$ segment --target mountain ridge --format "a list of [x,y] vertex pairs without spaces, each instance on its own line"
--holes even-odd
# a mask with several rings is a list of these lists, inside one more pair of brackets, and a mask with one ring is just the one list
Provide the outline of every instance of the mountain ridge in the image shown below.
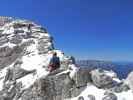
[[[76,59],[72,56],[65,55],[61,50],[57,50],[53,42],[53,37],[49,34],[47,30],[41,26],[31,21],[19,19],[14,19],[10,21],[6,21],[9,19],[6,17],[2,17],[2,23],[0,29],[0,100],[85,100],[114,100],[132,100],[129,98],[133,98],[132,92],[133,90],[133,83],[132,79],[133,75],[131,72],[125,80],[120,80],[117,75],[114,71],[109,71],[104,68],[115,68],[111,63],[107,63],[98,61],[86,62],[92,67],[83,68],[78,66],[74,63]],[[49,62],[54,52],[56,51],[58,58],[59,56],[61,67],[52,72],[48,71]],[[100,67],[105,67],[101,68]]]

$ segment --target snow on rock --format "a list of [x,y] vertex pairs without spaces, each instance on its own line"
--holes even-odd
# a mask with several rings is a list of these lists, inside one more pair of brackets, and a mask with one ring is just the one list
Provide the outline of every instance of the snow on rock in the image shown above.
[[97,70],[93,70],[91,73],[92,80],[95,85],[100,88],[105,88],[112,87],[113,83],[113,78],[117,77],[116,76],[113,72],[106,71],[102,69],[95,69]]
[[69,64],[68,69],[69,71],[70,69],[70,74],[69,75],[72,80],[78,71],[80,69],[74,64]]
[[132,73],[131,71],[126,79],[125,83],[128,84],[132,91],[133,91],[133,70]]
[[72,100],[78,100],[79,97],[82,96],[84,97],[84,100],[89,100],[88,95],[92,95],[95,96],[96,100],[102,100],[104,92],[105,92],[105,90],[99,89],[93,85],[88,85],[84,91],[78,96],[74,98],[69,99]]
[[[73,100],[82,100],[84,97],[84,100],[106,100],[106,98],[111,98],[111,96],[116,96],[118,100],[131,100],[133,97],[132,90],[132,72],[129,76],[125,82],[123,82],[117,78],[117,74],[112,71],[109,71],[97,69],[93,70],[91,68],[85,69],[80,68],[75,65],[75,59],[71,56],[66,56],[61,50],[57,50],[54,48],[52,36],[48,33],[46,29],[39,25],[31,21],[11,18],[5,17],[0,17],[0,100],[57,100],[66,100],[64,99]],[[60,58],[61,63],[61,67],[51,74],[47,69],[49,62],[54,52],[56,52],[58,57]],[[82,90],[83,86],[86,89]],[[131,90],[127,87],[130,86]]]
[[[47,31],[46,29],[41,26],[36,24],[33,22],[25,20],[16,19],[12,19],[11,21],[6,22],[6,20],[4,24],[1,24],[0,31],[0,90],[2,93],[2,97],[0,93],[0,98],[10,98],[11,100],[14,98],[18,98],[20,97],[15,97],[7,92],[3,92],[5,89],[13,91],[15,91],[17,92],[13,92],[15,96],[16,96],[24,90],[25,90],[31,87],[37,80],[41,78],[45,78],[49,73],[46,69],[48,66],[50,59],[52,56],[53,52],[57,52],[57,56],[59,57],[61,61],[64,61],[65,59],[69,60],[67,58],[62,51],[58,50],[55,50],[53,44],[53,39]],[[15,85],[19,86],[18,85],[18,84],[22,86],[17,87],[20,89],[18,91],[14,90],[12,87],[16,88]],[[4,97],[4,94],[8,95],[10,97]],[[9,87],[10,88],[5,88],[5,87]],[[19,99],[14,99],[17,100]]]
[[95,97],[95,99],[93,100],[132,100],[133,96],[132,92],[130,91],[132,90],[126,91],[128,92],[114,93],[116,95],[117,99],[103,99],[106,95],[105,96],[106,90],[97,88],[97,87],[92,84],[88,84],[86,88],[79,96],[69,99],[66,100],[78,100],[79,97],[83,97],[84,99],[85,100],[92,100],[94,99],[89,99],[89,97],[87,96],[91,95]]
[[69,72],[69,77],[72,79],[75,77],[80,68],[79,68],[74,64],[70,63],[68,66],[68,69],[57,74],[55,75],[57,76],[65,74],[68,74]]
[[[69,99],[64,99],[67,100],[132,100],[133,96],[132,90],[128,89],[125,90],[124,88],[125,84],[125,81],[123,84],[122,82],[113,71],[109,71],[103,70],[100,69],[100,73],[99,73],[99,69],[96,69],[91,71],[91,75],[95,73],[96,75],[101,75],[102,74],[103,76],[103,74],[108,76],[113,79],[112,80],[113,82],[113,80],[117,82],[117,84],[113,87],[108,87],[107,89],[102,87],[103,88],[100,88],[96,85],[94,81],[91,83],[89,82],[83,91],[77,96]],[[113,92],[112,88],[119,88],[120,90],[120,92],[114,91]],[[98,72],[97,74],[95,72],[95,71]],[[101,83],[103,81],[102,79]],[[94,78],[93,76],[92,78]],[[124,90],[121,90],[122,89]]]

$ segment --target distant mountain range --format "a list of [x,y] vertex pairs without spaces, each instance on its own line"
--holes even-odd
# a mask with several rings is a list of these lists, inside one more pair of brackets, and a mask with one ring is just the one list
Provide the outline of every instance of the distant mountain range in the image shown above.
[[76,65],[79,65],[81,67],[89,67],[98,68],[111,69],[114,67],[117,67],[115,66],[117,65],[112,62],[107,61],[93,60],[79,60],[75,62],[78,64]]
[[114,62],[108,61],[92,60],[79,60],[75,62],[77,63],[77,65],[81,67],[86,67],[84,68],[88,67],[97,68],[101,68],[107,70],[111,70],[115,71],[118,75],[119,78],[126,78],[129,73],[133,70],[133,62],[123,62],[125,61],[121,62],[123,61],[116,62],[118,61]]

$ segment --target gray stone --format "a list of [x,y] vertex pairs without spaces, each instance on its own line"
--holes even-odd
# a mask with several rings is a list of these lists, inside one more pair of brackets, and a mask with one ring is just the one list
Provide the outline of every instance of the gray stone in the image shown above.
[[32,86],[23,93],[21,97],[22,100],[55,100],[53,99],[54,97],[53,96],[55,95],[55,91],[53,86],[55,86],[51,84],[54,84],[50,81],[46,79],[40,79],[36,81],[33,85],[34,86]]
[[94,69],[91,73],[92,80],[94,84],[95,85],[100,88],[111,88],[113,84],[113,80],[112,77],[108,76],[105,74],[103,73],[105,72],[98,69],[95,70]]
[[67,74],[66,77],[64,80],[64,86],[62,90],[62,95],[64,99],[69,98],[73,97],[70,95],[72,95],[72,91],[74,83]]
[[91,95],[88,95],[89,100],[95,100],[95,96]]
[[126,79],[126,82],[131,90],[133,91],[133,71],[132,72],[131,71]]
[[2,36],[1,38],[0,36],[0,46],[3,45],[3,44],[8,42],[9,40],[6,36]]
[[122,83],[120,84],[119,84],[110,89],[110,91],[118,93],[120,93],[124,91],[128,91],[130,89],[128,85],[123,83]]
[[[55,97],[57,94],[62,93],[60,86],[57,88],[58,86],[56,88],[58,92],[54,92],[55,90],[54,91],[55,88],[53,84],[54,81],[50,80],[50,78],[46,79],[47,80],[39,79],[29,88],[25,90],[22,89],[22,83],[17,83],[17,81],[16,80],[21,78],[29,74],[33,74],[37,71],[33,70],[29,71],[22,68],[21,69],[21,64],[24,62],[21,62],[23,56],[27,56],[31,54],[33,52],[27,51],[28,46],[31,46],[32,44],[35,46],[39,46],[38,47],[41,52],[41,54],[46,54],[48,51],[53,50],[53,39],[44,35],[48,35],[47,31],[45,28],[39,27],[38,26],[38,25],[34,23],[29,21],[23,20],[22,20],[15,19],[7,23],[11,23],[6,25],[5,27],[4,24],[0,27],[0,70],[4,70],[2,69],[11,65],[10,68],[7,68],[7,72],[5,76],[1,79],[4,79],[4,83],[2,91],[0,91],[0,100],[17,100],[20,98],[22,98],[24,100],[53,100],[53,96]],[[34,31],[33,27],[37,27],[35,32],[32,31]],[[35,41],[40,41],[35,45]],[[49,43],[51,43],[52,44],[48,46]],[[20,62],[16,60],[20,59]],[[60,85],[64,84],[63,83],[61,84],[57,84]],[[58,97],[62,97],[60,96],[58,95]],[[3,21],[4,22],[5,24],[5,21]],[[34,37],[37,36],[39,37]]]
[[112,93],[110,93],[106,94],[106,96],[101,100],[118,100],[116,95]]
[[17,35],[13,37],[9,40],[11,42],[9,43],[18,44],[22,42],[22,36]]
[[91,74],[90,73],[92,69],[90,68],[80,68],[76,75],[75,76],[73,80],[75,81],[76,87],[81,88],[79,87],[83,87],[87,85],[87,83],[92,82],[91,78]]
[[25,76],[29,74],[34,73],[37,71],[35,70],[28,71],[26,70],[21,68],[21,65],[22,61],[21,63],[17,61],[12,68],[7,69],[7,71],[4,82],[9,81],[11,81],[16,80]]
[[84,100],[84,98],[85,97],[82,96],[78,97],[78,100]]

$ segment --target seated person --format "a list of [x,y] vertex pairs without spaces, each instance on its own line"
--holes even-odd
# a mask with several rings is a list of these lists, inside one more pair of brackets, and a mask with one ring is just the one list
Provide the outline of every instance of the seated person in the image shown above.
[[60,67],[60,60],[58,56],[57,58],[57,54],[56,51],[53,55],[53,56],[50,60],[49,66],[48,67],[50,72],[51,72],[55,70]]

